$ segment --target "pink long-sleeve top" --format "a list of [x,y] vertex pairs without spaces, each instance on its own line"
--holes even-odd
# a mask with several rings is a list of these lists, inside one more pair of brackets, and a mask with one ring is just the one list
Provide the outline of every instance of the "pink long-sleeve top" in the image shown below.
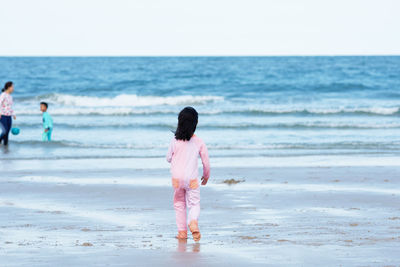
[[13,99],[11,95],[5,92],[2,92],[0,96],[0,115],[9,116],[14,116],[15,114],[12,107],[13,103]]
[[167,155],[167,161],[171,163],[171,170],[172,178],[188,181],[191,179],[198,179],[198,158],[199,154],[202,161],[203,167],[203,175],[207,180],[210,176],[210,168],[209,157],[207,148],[205,144],[200,138],[194,135],[189,141],[176,140],[175,137],[171,142]]

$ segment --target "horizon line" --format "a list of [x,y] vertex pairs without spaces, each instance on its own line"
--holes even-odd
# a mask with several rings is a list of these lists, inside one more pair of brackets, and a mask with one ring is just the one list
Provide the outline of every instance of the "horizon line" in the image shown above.
[[247,54],[239,55],[235,54],[229,55],[220,55],[216,54],[204,55],[164,55],[166,54],[154,55],[147,54],[141,55],[98,55],[72,55],[74,54],[68,55],[9,55],[0,55],[1,58],[12,57],[355,57],[372,56],[370,57],[376,56],[376,57],[380,56],[384,57],[395,56],[400,56],[400,52],[399,54],[259,54],[261,55],[253,54]]

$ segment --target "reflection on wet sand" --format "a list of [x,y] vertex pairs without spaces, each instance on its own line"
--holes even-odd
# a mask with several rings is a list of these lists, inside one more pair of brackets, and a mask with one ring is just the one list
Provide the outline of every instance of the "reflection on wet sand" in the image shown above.
[[8,154],[9,152],[9,148],[10,147],[6,146],[0,144],[3,148],[3,152],[4,154]]
[[185,239],[178,239],[177,250],[179,252],[186,252],[187,250],[187,240]]
[[200,252],[200,243],[196,243],[188,245],[186,239],[179,239],[177,245],[177,251],[180,252],[187,252],[189,248],[190,253],[191,252],[195,252],[196,253]]

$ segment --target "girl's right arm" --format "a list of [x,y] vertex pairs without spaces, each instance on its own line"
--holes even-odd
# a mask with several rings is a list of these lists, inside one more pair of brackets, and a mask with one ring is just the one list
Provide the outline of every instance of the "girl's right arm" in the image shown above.
[[174,152],[174,146],[175,142],[174,142],[175,140],[173,139],[170,144],[166,157],[167,162],[171,163],[173,154]]

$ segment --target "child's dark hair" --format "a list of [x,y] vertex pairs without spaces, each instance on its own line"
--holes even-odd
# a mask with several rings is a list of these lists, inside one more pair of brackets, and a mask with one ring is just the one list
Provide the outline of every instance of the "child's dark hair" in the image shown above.
[[189,141],[193,135],[196,129],[198,121],[198,114],[196,110],[192,107],[186,107],[179,113],[178,120],[178,124],[177,128],[175,132],[175,138],[178,140]]
[[7,89],[13,85],[13,82],[11,81],[7,81],[9,82],[6,82],[3,89],[2,88],[2,92],[7,91],[5,90],[9,90]]
[[44,102],[40,102],[40,105],[44,105],[46,108],[47,110],[48,106],[48,103]]

